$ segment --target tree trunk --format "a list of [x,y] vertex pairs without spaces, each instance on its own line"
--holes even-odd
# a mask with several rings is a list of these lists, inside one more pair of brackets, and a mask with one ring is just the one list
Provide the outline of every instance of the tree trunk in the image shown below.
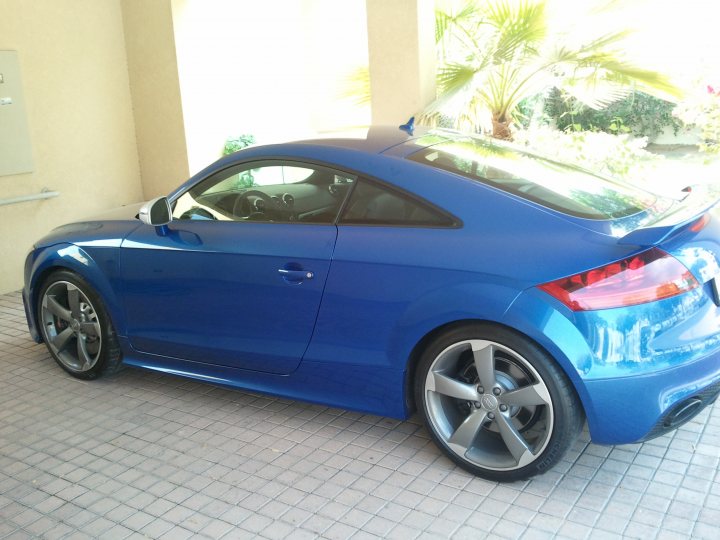
[[494,113],[492,117],[492,137],[497,139],[508,140],[512,140],[512,132],[510,128],[510,122],[505,115],[499,115]]

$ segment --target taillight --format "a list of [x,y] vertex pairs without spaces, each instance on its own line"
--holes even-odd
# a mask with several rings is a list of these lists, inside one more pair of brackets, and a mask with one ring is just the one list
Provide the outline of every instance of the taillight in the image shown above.
[[705,228],[710,221],[710,215],[711,214],[707,213],[697,220],[689,227],[690,231],[696,233],[700,231]]
[[635,305],[673,297],[698,287],[699,283],[687,268],[675,258],[658,248],[654,248],[632,257],[595,269],[540,285],[539,288],[562,302],[573,311],[580,311],[606,309]]

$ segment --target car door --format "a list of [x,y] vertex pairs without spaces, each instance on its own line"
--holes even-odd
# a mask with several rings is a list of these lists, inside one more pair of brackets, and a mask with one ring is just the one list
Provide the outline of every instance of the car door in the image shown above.
[[456,300],[445,295],[455,287],[476,279],[473,273],[452,270],[457,257],[459,220],[442,209],[414,195],[381,182],[360,177],[357,181],[338,221],[339,229],[333,260],[312,342],[306,354],[308,360],[362,365],[389,366],[404,370],[405,354],[396,355],[404,337],[411,333],[413,325]]
[[124,295],[130,344],[137,351],[191,361],[280,374],[292,372],[300,362],[312,335],[337,235],[335,219],[353,178],[325,168],[293,162],[269,161],[238,165],[214,174],[183,193],[173,202],[173,220],[165,227],[141,226],[126,239],[121,250],[121,266],[124,279]]

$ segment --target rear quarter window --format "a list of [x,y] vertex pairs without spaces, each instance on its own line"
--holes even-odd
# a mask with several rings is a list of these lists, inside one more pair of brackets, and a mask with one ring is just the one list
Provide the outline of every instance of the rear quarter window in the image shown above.
[[376,225],[418,227],[453,227],[457,225],[457,221],[452,217],[439,209],[406,193],[363,179],[359,179],[347,203],[340,220],[340,224]]

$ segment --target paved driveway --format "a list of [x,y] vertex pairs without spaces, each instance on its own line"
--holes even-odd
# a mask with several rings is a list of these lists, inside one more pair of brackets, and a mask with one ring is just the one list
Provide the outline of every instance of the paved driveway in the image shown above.
[[175,540],[200,535],[215,538],[436,538],[551,538],[720,538],[720,404],[705,412],[678,431],[641,445],[606,447],[589,444],[586,432],[556,469],[529,481],[501,485],[472,477],[442,457],[416,419],[404,422],[225,389],[169,376],[127,368],[116,376],[89,383],[68,377],[28,335],[18,293],[0,296],[0,538],[166,538]]

